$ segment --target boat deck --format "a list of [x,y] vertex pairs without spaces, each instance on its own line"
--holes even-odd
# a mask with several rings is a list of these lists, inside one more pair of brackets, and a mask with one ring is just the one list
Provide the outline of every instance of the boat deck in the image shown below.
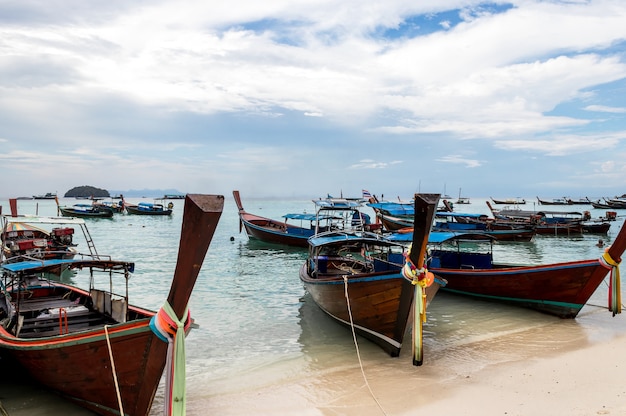
[[[106,317],[100,313],[90,310],[83,305],[78,305],[74,302],[68,299],[61,297],[48,297],[44,299],[36,299],[23,301],[20,305],[20,312],[21,318],[19,333],[19,338],[36,338],[66,334],[83,330],[92,326],[104,325],[107,321]],[[36,311],[42,312],[34,317]]]

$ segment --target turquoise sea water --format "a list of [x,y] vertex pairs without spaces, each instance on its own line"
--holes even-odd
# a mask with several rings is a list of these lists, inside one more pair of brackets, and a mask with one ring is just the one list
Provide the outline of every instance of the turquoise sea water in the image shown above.
[[[602,285],[576,320],[563,320],[531,311],[439,293],[428,309],[428,321],[425,326],[424,363],[420,368],[411,365],[409,339],[400,357],[391,358],[367,341],[359,338],[356,346],[349,330],[338,325],[320,311],[305,292],[298,278],[298,271],[306,256],[306,250],[269,245],[248,239],[244,232],[240,233],[236,206],[231,195],[226,195],[226,205],[191,299],[190,311],[198,326],[187,338],[187,381],[188,415],[311,414],[363,414],[363,408],[382,415],[380,408],[364,388],[364,374],[376,393],[376,385],[385,386],[410,381],[444,387],[447,380],[489,366],[598,342],[626,331],[626,315],[613,317],[607,309],[607,285]],[[184,201],[175,199],[172,217],[154,217],[117,214],[113,219],[86,219],[98,253],[136,262],[136,270],[130,282],[130,303],[157,310],[167,296],[175,265]],[[538,236],[529,243],[505,242],[495,244],[494,255],[497,259],[519,263],[547,263],[600,257],[604,249],[596,247],[598,235]],[[90,413],[74,406],[36,386],[4,376],[0,381],[0,401],[10,415],[85,415]],[[289,212],[313,211],[313,203],[307,200],[248,200],[242,195],[246,211],[276,219]],[[56,215],[55,201],[22,200],[17,202],[21,214]],[[525,204],[521,209],[589,210],[594,218],[606,214],[589,206],[541,207]],[[455,206],[457,211],[489,213],[484,199],[472,198],[472,204]],[[607,236],[600,236],[609,245],[625,219],[619,216]],[[162,414],[163,389],[159,389],[151,415]],[[401,399],[416,407],[420,406],[420,397],[413,395]],[[86,286],[87,278],[79,275],[73,278],[75,285]],[[381,404],[391,414],[396,404],[390,402]],[[9,203],[3,199],[3,214],[9,214]],[[76,236],[80,249],[87,250],[84,242]],[[76,203],[73,199],[62,200],[61,205]]]

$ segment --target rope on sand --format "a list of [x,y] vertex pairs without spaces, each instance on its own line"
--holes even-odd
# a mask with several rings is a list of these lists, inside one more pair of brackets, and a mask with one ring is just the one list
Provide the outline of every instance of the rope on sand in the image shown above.
[[387,414],[374,394],[369,384],[366,374],[365,374],[361,358],[357,340],[354,326],[349,297],[348,292],[348,279],[347,275],[343,275],[344,285],[344,291],[347,304],[347,310],[349,315],[351,328],[354,342],[361,372],[366,385],[372,397],[383,414],[385,415]]
[[5,416],[9,416],[8,412],[7,412],[3,406],[1,400],[0,402],[0,415]]

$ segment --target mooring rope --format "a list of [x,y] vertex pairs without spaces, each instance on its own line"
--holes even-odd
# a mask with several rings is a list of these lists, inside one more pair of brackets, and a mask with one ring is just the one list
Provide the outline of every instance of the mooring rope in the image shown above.
[[112,373],[114,381],[120,412],[120,415],[124,415],[123,406],[116,373],[115,364],[112,352],[112,350],[108,330],[108,325],[104,326],[105,333],[111,365]]
[[8,412],[7,412],[3,406],[1,400],[0,402],[0,415],[5,416],[9,416]]
[[351,309],[348,291],[348,279],[347,275],[343,275],[344,285],[344,291],[347,304],[347,310],[349,315],[351,328],[353,339],[355,346],[361,372],[366,385],[372,397],[383,414],[387,414],[374,394],[370,386],[366,375],[363,366],[357,341]]

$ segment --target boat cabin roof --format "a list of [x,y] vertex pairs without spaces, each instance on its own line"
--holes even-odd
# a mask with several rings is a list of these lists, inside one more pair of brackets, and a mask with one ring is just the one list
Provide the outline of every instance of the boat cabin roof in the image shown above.
[[[475,232],[470,233],[458,232],[438,232],[430,232],[428,240],[428,244],[441,244],[445,242],[449,242],[455,240],[473,240],[494,241],[496,238],[487,234]],[[412,242],[413,236],[413,232],[409,232],[405,233],[394,233],[388,236],[387,239],[397,242]]]
[[401,215],[414,215],[414,204],[409,204],[394,202],[379,202],[377,203],[372,203],[366,204],[370,207],[374,209],[378,209],[384,211],[386,214],[394,216]]
[[328,214],[318,214],[320,215],[305,213],[289,213],[284,215],[283,214],[283,218],[288,219],[300,220],[309,221],[322,220],[336,218],[335,216]]
[[319,210],[323,209],[336,210],[355,210],[363,206],[360,201],[352,200],[341,198],[327,198],[325,199],[313,200],[315,207]]
[[134,270],[134,263],[130,262],[109,260],[83,259],[51,259],[47,260],[34,260],[20,261],[9,263],[3,263],[0,267],[3,271],[15,274],[34,273],[46,272],[61,266],[67,266],[70,268],[82,268],[89,267],[105,269],[120,270],[128,269],[132,273]]
[[81,218],[67,217],[42,217],[36,216],[22,215],[14,216],[6,215],[2,217],[6,222],[11,223],[22,223],[55,224],[85,224],[85,220]]
[[310,237],[308,241],[310,246],[314,248],[326,245],[341,244],[359,242],[384,246],[400,246],[402,244],[395,241],[380,237],[379,235],[372,233],[343,233],[339,232],[337,233],[332,233]]

